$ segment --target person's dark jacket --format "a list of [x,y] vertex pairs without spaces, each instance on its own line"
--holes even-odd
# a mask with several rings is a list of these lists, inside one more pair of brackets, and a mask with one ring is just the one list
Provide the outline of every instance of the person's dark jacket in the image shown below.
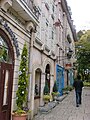
[[82,91],[83,84],[82,80],[76,80],[75,82],[74,80],[73,86],[75,89],[75,91],[80,92]]

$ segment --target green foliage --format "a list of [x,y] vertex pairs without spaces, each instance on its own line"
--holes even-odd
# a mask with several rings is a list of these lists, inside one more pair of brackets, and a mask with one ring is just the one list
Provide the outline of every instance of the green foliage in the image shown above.
[[4,45],[1,49],[0,47],[0,61],[4,61],[4,62],[8,61],[8,56],[7,51]]
[[90,82],[87,82],[85,81],[83,82],[84,86],[89,87],[90,87]]
[[48,95],[49,93],[49,89],[47,81],[45,84],[44,91],[44,95]]
[[77,37],[79,40],[84,33],[82,32],[85,32],[80,30],[77,34]]
[[76,51],[77,65],[78,63],[77,69],[80,74],[84,77],[85,75],[85,70],[88,69],[90,70],[90,30],[86,30],[88,31],[84,31],[83,35],[81,36],[78,42],[76,42]]
[[68,87],[64,87],[63,90],[64,91],[69,91],[73,90],[73,86],[66,86]]
[[58,96],[59,94],[59,92],[52,92],[53,97],[54,96]]
[[7,61],[7,51],[4,47],[3,50],[3,54],[2,55],[4,60]]
[[53,88],[53,92],[58,92],[58,89],[56,81],[55,80]]
[[51,96],[49,95],[45,95],[44,94],[43,99],[49,101],[51,98]]
[[59,95],[58,89],[56,81],[54,83],[52,94],[53,101],[54,99],[54,97]]
[[25,114],[27,113],[23,110],[21,109],[17,109],[19,110],[13,111],[14,115],[18,115]]
[[17,116],[17,115],[21,116],[22,114],[26,114],[31,112],[31,110],[30,110],[26,107],[22,108],[24,109],[18,108],[18,109],[13,111],[13,114]]
[[19,71],[20,72],[19,76],[18,85],[18,89],[16,93],[17,100],[16,98],[16,100],[17,106],[19,110],[23,108],[23,106],[26,102],[27,98],[27,94],[28,80],[28,74],[27,73],[28,69],[27,56],[28,52],[27,51],[27,47],[25,42],[22,52],[21,59]]

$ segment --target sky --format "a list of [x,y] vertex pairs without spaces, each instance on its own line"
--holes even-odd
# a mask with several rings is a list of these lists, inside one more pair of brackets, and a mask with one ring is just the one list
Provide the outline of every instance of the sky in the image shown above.
[[68,5],[71,7],[72,17],[73,21],[74,19],[74,24],[76,27],[76,31],[78,32],[80,30],[86,30],[90,29],[90,0],[67,0]]

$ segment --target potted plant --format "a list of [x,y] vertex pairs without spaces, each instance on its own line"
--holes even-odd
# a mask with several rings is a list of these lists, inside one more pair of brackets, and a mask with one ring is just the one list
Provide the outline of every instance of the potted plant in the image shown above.
[[21,109],[18,108],[17,110],[13,111],[12,116],[12,120],[26,120],[27,116],[26,110],[25,112],[24,110],[20,108]]
[[73,86],[67,86],[62,89],[63,93],[63,94],[67,94],[71,91],[73,90]]
[[49,102],[51,98],[50,94],[46,94],[48,95],[44,95],[43,98],[44,102],[47,103]]
[[54,98],[58,96],[59,94],[56,81],[54,83],[52,94],[53,101],[54,99]]
[[28,74],[27,73],[28,69],[27,56],[28,52],[27,54],[27,47],[25,42],[22,52],[21,59],[19,71],[18,86],[18,88],[16,94],[16,100],[17,108],[12,114],[12,120],[26,120],[27,116],[27,112],[29,111],[26,106],[27,94],[28,80]]
[[58,96],[59,94],[59,92],[52,92],[52,96]]
[[49,95],[49,90],[48,83],[46,81],[44,88],[44,92],[43,99],[45,104],[49,102],[51,98],[50,93]]

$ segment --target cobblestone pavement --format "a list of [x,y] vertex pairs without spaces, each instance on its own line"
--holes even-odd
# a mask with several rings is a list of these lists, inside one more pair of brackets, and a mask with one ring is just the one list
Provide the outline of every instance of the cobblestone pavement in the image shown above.
[[84,88],[82,94],[82,105],[81,105],[78,107],[76,107],[75,100],[75,93],[74,91],[70,92],[66,98],[61,102],[53,109],[52,110],[52,111],[46,114],[40,114],[39,112],[39,114],[35,116],[33,120],[90,120],[90,88]]

